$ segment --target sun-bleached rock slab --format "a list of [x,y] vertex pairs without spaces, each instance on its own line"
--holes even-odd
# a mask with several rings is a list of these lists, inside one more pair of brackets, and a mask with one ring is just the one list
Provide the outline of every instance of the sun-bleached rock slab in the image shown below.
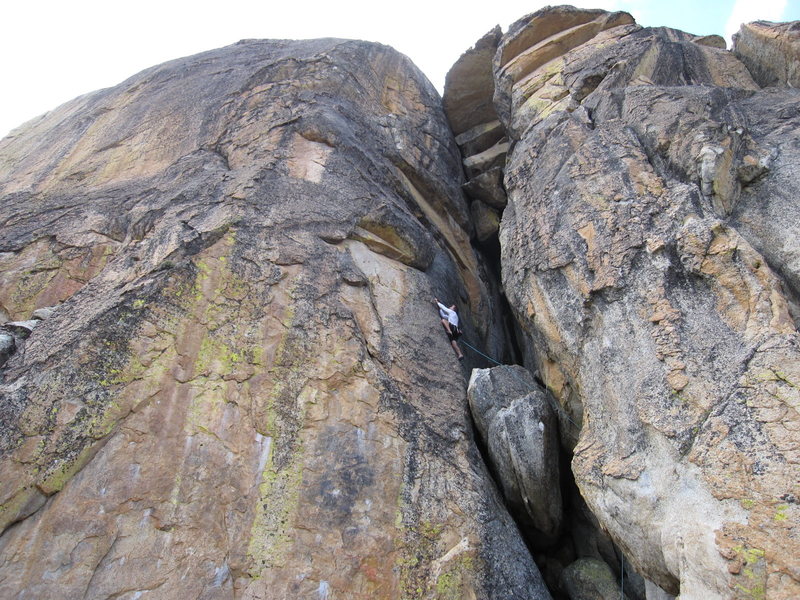
[[746,65],[756,82],[762,87],[779,85],[800,88],[800,21],[781,23],[775,23],[764,21],[757,21],[752,23],[744,24],[734,36],[733,53]]

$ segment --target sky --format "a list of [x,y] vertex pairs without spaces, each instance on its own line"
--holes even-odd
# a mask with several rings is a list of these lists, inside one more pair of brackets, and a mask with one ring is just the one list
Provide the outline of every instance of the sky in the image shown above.
[[[10,0],[0,11],[0,138],[11,129],[79,95],[117,84],[143,69],[166,61],[231,44],[246,38],[296,38],[335,37],[365,39],[391,45],[411,58],[441,92],[447,70],[467,48],[498,23],[505,31],[511,22],[547,4],[559,5],[559,0],[543,1],[406,0],[397,2],[342,0],[226,0],[138,0],[134,2],[107,0]],[[800,0],[572,0],[574,6],[628,11],[643,26],[669,26],[699,35],[718,34],[729,39],[742,22],[800,20]]]

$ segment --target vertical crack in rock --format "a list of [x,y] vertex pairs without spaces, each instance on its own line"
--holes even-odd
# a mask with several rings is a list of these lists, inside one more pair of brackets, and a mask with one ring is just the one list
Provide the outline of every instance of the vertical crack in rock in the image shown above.
[[[552,592],[559,598],[581,577],[582,569],[564,570],[569,563],[582,556],[614,565],[618,572],[618,550],[601,530],[578,493],[567,465],[579,431],[580,411],[571,406],[573,418],[545,392],[526,370],[497,367],[488,371],[473,371],[469,390],[470,403],[484,458]],[[505,130],[492,106],[496,95],[493,67],[506,50],[498,50],[498,46],[515,44],[507,38],[542,35],[533,28],[520,30],[516,25],[513,33],[503,37],[496,28],[488,33],[459,59],[448,74],[443,103],[462,155],[467,181],[463,190],[472,200],[471,210],[476,232],[475,244],[488,259],[494,277],[499,278],[501,267],[501,247],[497,236],[500,218],[507,203],[503,177],[508,143]],[[532,346],[527,344],[523,353],[517,340],[519,327],[503,295],[501,303],[508,311],[510,325],[505,329],[514,363],[526,355],[530,364]],[[594,90],[605,78],[604,74],[581,77],[576,96],[578,102]],[[577,21],[607,20],[607,13],[597,11],[567,15]],[[629,573],[629,587],[641,588],[642,598],[644,584],[636,573]],[[498,380],[498,389],[487,389],[479,382],[487,377]],[[529,395],[511,392],[502,385],[514,387],[521,384]],[[562,493],[568,508],[567,521],[562,524]],[[543,444],[541,428],[546,429],[548,444]],[[564,462],[563,477],[559,477],[558,462]],[[559,436],[564,440],[564,450],[557,448]],[[542,19],[534,18],[537,27],[541,27]],[[545,411],[539,414],[533,404]]]
[[26,322],[42,307],[56,307],[24,340],[4,338],[0,410],[1,522],[0,597],[137,597],[155,589],[172,597],[298,597],[322,595],[355,598],[550,598],[534,561],[496,492],[472,439],[463,372],[440,327],[433,296],[458,303],[471,341],[496,355],[503,346],[485,261],[471,249],[469,212],[459,189],[464,180],[457,150],[434,88],[407,58],[379,44],[327,39],[298,42],[252,40],[152,68],[115,87],[79,98],[26,125],[0,143],[0,308],[4,321]]
[[[570,419],[582,427],[577,445],[567,445],[577,486],[599,525],[625,553],[625,560],[647,579],[625,589],[634,597],[680,593],[680,597],[789,598],[798,595],[795,492],[798,470],[793,438],[798,421],[797,396],[797,278],[796,153],[800,96],[790,86],[794,25],[746,25],[737,39],[739,61],[716,37],[699,37],[666,28],[639,28],[627,14],[559,7],[544,9],[517,21],[504,36],[487,35],[456,64],[487,69],[480,50],[491,42],[497,49],[493,61],[494,81],[471,96],[452,87],[467,104],[492,92],[496,117],[509,141],[502,161],[489,117],[474,131],[458,123],[458,112],[448,109],[470,180],[465,189],[475,200],[490,206],[492,195],[481,187],[493,168],[508,200],[499,224],[503,288],[524,335],[524,364],[539,376]],[[554,548],[538,560],[555,594],[575,594],[581,574],[607,572],[587,564],[555,566],[562,548]],[[515,475],[499,484],[508,491],[519,478]],[[619,574],[619,558],[602,557]],[[550,567],[563,573],[552,587]],[[485,163],[486,174],[472,170]]]
[[[407,58],[382,45],[344,40],[247,41],[149,69],[110,89],[77,98],[0,140],[0,565],[0,597],[137,597],[153,590],[175,597],[532,598],[620,597],[620,579],[627,598],[794,598],[800,596],[797,571],[800,275],[797,157],[800,105],[797,89],[797,23],[744,25],[730,53],[721,38],[638,26],[627,13],[548,7],[484,35],[450,70],[443,100]],[[512,366],[473,371],[467,407],[465,376],[438,323],[433,296],[458,304],[469,344]],[[468,353],[467,369],[484,364]]]

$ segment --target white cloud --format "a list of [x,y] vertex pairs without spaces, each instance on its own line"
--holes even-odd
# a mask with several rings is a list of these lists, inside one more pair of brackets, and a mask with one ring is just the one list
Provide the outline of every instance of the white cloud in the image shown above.
[[752,0],[736,0],[725,27],[725,36],[730,45],[732,42],[732,35],[737,32],[742,24],[759,20],[776,21],[780,20],[789,0],[759,0],[757,3]]

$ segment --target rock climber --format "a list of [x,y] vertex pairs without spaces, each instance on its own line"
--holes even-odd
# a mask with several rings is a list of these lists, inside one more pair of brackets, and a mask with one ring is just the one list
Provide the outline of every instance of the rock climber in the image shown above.
[[433,298],[438,306],[442,324],[446,332],[452,346],[459,360],[463,360],[464,356],[459,347],[457,340],[461,337],[462,333],[459,323],[459,318],[457,312],[457,308],[455,304],[448,308],[437,299],[439,298]]

